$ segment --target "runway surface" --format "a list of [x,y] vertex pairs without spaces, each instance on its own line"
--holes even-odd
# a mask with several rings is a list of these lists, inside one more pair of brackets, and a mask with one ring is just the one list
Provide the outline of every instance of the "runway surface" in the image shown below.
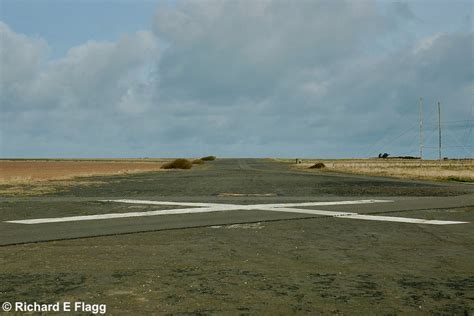
[[435,212],[435,210],[454,210],[458,208],[474,208],[474,186],[467,184],[399,180],[364,176],[355,176],[316,171],[309,172],[292,169],[290,165],[276,162],[269,159],[221,159],[192,170],[160,172],[114,177],[100,177],[101,186],[72,187],[66,191],[52,195],[30,198],[0,198],[0,246],[29,243],[141,232],[236,224],[291,220],[309,218],[336,218],[355,226],[360,221],[384,221],[396,225],[442,225],[453,231],[471,229],[474,222],[473,212]]

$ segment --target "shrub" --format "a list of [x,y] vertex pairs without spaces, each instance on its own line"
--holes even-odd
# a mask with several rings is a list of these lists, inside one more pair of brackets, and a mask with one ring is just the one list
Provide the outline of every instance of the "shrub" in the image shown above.
[[320,169],[325,168],[325,164],[321,162],[319,162],[315,164],[309,167],[309,168],[314,169]]
[[192,163],[189,160],[185,159],[177,159],[173,161],[162,166],[161,168],[164,169],[189,169],[192,167]]
[[192,161],[192,164],[204,164],[204,161],[201,159],[196,159]]
[[216,160],[216,157],[214,156],[208,156],[201,158],[201,160],[206,161],[211,161]]

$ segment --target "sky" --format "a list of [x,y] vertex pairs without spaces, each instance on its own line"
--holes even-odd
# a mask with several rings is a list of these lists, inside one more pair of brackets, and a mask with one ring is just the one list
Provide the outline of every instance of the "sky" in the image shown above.
[[57,157],[197,157],[211,154],[221,157],[271,157],[330,158],[373,157],[384,151],[393,155],[419,156],[419,98],[423,98],[424,126],[424,158],[438,158],[437,102],[441,103],[443,157],[474,157],[474,2],[457,0],[370,1],[288,0],[167,1],[149,0],[0,0],[0,158]]

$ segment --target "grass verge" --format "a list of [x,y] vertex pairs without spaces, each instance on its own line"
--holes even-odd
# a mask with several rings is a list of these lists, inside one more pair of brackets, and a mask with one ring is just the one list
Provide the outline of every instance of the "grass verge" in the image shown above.
[[392,177],[406,179],[443,181],[474,182],[474,160],[470,159],[462,160],[445,160],[441,161],[433,160],[422,160],[388,159],[321,159],[315,160],[309,159],[305,160],[300,164],[295,164],[293,159],[277,159],[280,161],[293,164],[296,169],[305,169],[309,172],[313,169],[319,168],[310,168],[318,163],[324,164],[325,168],[318,169],[323,171],[376,176]]

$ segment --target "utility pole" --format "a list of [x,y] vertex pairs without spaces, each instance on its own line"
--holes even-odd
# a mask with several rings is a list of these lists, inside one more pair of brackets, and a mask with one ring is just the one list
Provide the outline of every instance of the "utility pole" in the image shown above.
[[423,99],[421,96],[419,100],[420,104],[420,121],[419,139],[420,145],[419,143],[420,149],[420,165],[423,158]]
[[438,145],[439,153],[439,159],[441,162],[442,157],[441,150],[442,143],[441,132],[441,109],[440,102],[438,102],[438,122],[439,140],[439,147]]

